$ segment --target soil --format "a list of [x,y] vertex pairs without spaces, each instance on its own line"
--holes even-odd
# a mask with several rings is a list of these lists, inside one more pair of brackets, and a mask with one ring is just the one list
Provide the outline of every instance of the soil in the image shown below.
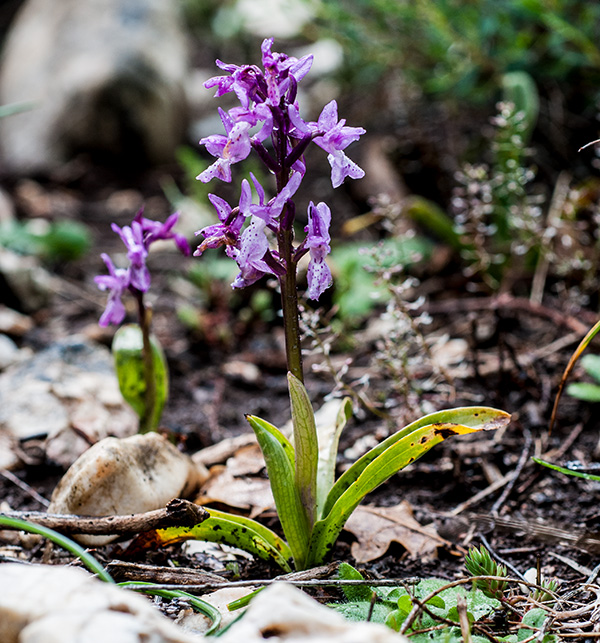
[[[589,466],[598,458],[598,421],[593,407],[563,396],[555,426],[550,434],[549,421],[559,379],[576,345],[596,320],[595,313],[548,297],[537,307],[524,298],[470,294],[456,260],[440,259],[434,272],[421,270],[419,291],[428,294],[425,306],[433,318],[431,330],[467,342],[468,349],[461,362],[465,374],[454,379],[454,399],[445,385],[425,392],[422,398],[431,409],[476,404],[495,406],[513,414],[507,430],[445,441],[367,498],[367,502],[389,507],[407,499],[421,525],[432,524],[448,543],[431,559],[411,558],[401,545],[392,543],[385,556],[359,567],[371,578],[441,577],[451,580],[464,576],[463,556],[469,546],[485,542],[492,552],[521,573],[539,564],[544,575],[558,578],[565,589],[583,583],[595,567],[600,546],[600,513],[598,509],[598,482],[565,477],[533,464],[529,456],[545,454],[559,462],[575,459]],[[249,430],[243,413],[257,414],[277,425],[287,421],[288,407],[282,335],[277,316],[270,318],[252,309],[252,296],[260,287],[236,294],[235,300],[217,283],[207,292],[184,287],[173,276],[181,265],[188,267],[199,259],[183,260],[169,252],[152,256],[154,328],[166,351],[171,373],[171,396],[163,418],[163,429],[189,453]],[[117,209],[114,202],[144,200],[147,216],[164,219],[172,210],[161,190],[161,179],[170,174],[181,180],[179,168],[167,168],[123,179],[80,158],[62,177],[38,180],[32,197],[30,183],[6,177],[5,184],[24,220],[41,211],[43,198],[53,204],[43,216],[82,220],[93,231],[93,248],[82,259],[50,266],[62,284],[46,308],[33,312],[34,329],[16,341],[37,350],[69,334],[82,333],[109,346],[113,330],[101,331],[96,324],[105,300],[93,285],[93,276],[104,271],[99,252],[119,253],[119,240],[110,229],[111,220],[125,225],[132,217],[132,208]],[[371,370],[371,400],[388,400],[388,419],[383,419],[364,409],[345,432],[340,449],[340,469],[350,462],[344,453],[366,436],[381,438],[420,413],[411,398],[407,405],[386,375],[371,365],[377,340],[364,339],[368,319],[333,350],[336,364],[352,357],[348,382]],[[32,492],[48,498],[62,471],[41,456],[36,463],[14,473],[18,480],[0,474],[0,496],[14,510],[44,510]],[[233,572],[209,555],[187,555],[180,545],[136,556],[133,561],[162,567],[171,564],[217,572],[234,579]],[[239,558],[238,579],[271,578],[280,572],[264,563]],[[307,371],[307,386],[316,407],[334,386],[330,376]],[[193,329],[173,321],[182,303],[195,306],[199,324]],[[66,556],[39,546],[25,553],[28,560],[62,562]],[[352,535],[344,531],[331,558],[354,563],[350,549]],[[94,552],[105,563],[129,557],[121,545],[111,545]],[[348,204],[351,215],[365,208],[348,192],[337,198]],[[516,478],[493,489],[494,482],[516,470]],[[278,528],[274,514],[262,516],[268,525]],[[249,376],[243,366],[247,364],[257,368]],[[270,286],[269,297],[277,303],[277,294]]]

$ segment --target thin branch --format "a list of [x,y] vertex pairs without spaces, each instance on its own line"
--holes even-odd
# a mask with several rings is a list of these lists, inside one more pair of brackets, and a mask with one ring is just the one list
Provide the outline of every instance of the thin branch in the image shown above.
[[208,518],[209,514],[204,508],[186,500],[176,498],[170,501],[165,508],[143,513],[120,516],[106,516],[102,517],[50,514],[43,512],[4,512],[0,515],[27,520],[65,534],[114,535],[130,535],[155,529],[165,528],[174,526],[189,527],[202,522]]

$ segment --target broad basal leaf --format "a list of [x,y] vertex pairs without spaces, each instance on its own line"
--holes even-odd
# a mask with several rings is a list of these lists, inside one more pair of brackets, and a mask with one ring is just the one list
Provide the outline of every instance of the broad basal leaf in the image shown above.
[[[507,424],[511,416],[502,411],[483,407],[470,407],[449,410],[427,416],[430,420],[435,416],[439,421],[407,431],[411,427],[420,422],[414,423],[389,438],[358,461],[341,477],[351,484],[333,488],[337,498],[324,518],[315,524],[308,560],[308,564],[320,563],[329,552],[348,518],[364,497],[394,474],[421,456],[438,443],[451,436],[498,428]],[[459,418],[469,424],[455,423]],[[330,505],[329,497],[326,506]]]
[[292,553],[288,544],[274,532],[256,521],[240,516],[220,511],[207,507],[210,517],[202,522],[191,527],[171,527],[164,529],[159,529],[154,532],[152,540],[153,545],[162,546],[186,540],[198,540],[222,543],[233,546],[248,552],[262,559],[272,561],[288,572],[292,571],[290,564]]
[[381,454],[401,439],[422,427],[442,423],[451,423],[468,427],[474,431],[495,429],[505,425],[509,422],[510,416],[503,411],[487,407],[460,407],[453,409],[440,411],[424,416],[390,436],[357,460],[337,481],[328,496],[323,511],[323,518],[327,515],[342,493],[354,482],[367,466]]
[[291,405],[293,430],[293,442],[295,453],[295,483],[308,524],[311,529],[316,519],[317,475],[318,457],[318,445],[314,414],[308,394],[302,382],[291,373],[288,373],[288,382]]
[[309,541],[311,529],[295,483],[295,468],[293,448],[289,442],[276,427],[255,416],[246,416],[257,438],[264,456],[272,491],[280,521],[286,538],[289,544],[297,569],[303,569]]

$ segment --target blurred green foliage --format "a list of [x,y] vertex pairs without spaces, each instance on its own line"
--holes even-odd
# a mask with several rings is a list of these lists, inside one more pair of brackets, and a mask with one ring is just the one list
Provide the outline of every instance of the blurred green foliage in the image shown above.
[[0,224],[0,245],[20,254],[35,255],[51,263],[74,260],[78,259],[88,252],[92,244],[90,231],[86,225],[72,220],[65,220],[49,223],[45,221],[37,220],[22,222],[15,220]]
[[355,85],[372,84],[385,78],[389,71],[399,71],[427,95],[440,95],[473,101],[489,99],[496,91],[504,74],[516,70],[528,72],[539,84],[549,80],[566,82],[575,74],[597,78],[600,67],[600,50],[597,43],[597,29],[600,19],[600,3],[581,0],[329,0],[321,4],[319,29],[342,43],[346,56],[345,77]]

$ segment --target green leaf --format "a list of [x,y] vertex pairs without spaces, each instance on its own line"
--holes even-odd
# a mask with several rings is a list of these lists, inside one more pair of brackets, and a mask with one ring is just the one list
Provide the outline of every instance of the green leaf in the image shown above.
[[[370,602],[372,595],[372,590],[367,584],[354,586],[348,585],[342,585],[342,590],[347,600],[351,602]],[[365,580],[361,573],[348,563],[343,562],[339,564],[338,573],[338,579],[343,580]]]
[[425,426],[438,423],[449,422],[465,425],[473,428],[473,431],[495,429],[508,424],[510,417],[506,412],[487,407],[460,407],[453,409],[440,411],[425,416],[408,425],[392,435],[358,459],[338,480],[328,495],[323,511],[323,518],[327,515],[339,498],[356,480],[370,463],[390,447],[404,437]]
[[577,382],[570,384],[567,388],[567,393],[572,396],[583,401],[592,402],[600,402],[600,386],[596,384],[585,382]]
[[290,561],[292,557],[292,552],[288,544],[274,532],[258,522],[248,518],[219,511],[212,508],[206,508],[210,515],[208,519],[191,527],[171,527],[156,530],[157,545],[165,545],[186,540],[198,540],[222,543],[236,547],[248,552],[264,560],[273,561],[287,572],[292,572]]
[[[143,337],[141,328],[134,324],[121,326],[115,334],[112,345],[112,349],[120,390],[125,400],[129,403],[141,419],[145,416],[146,408],[146,384],[144,375],[143,352]],[[156,338],[152,336],[150,339],[153,357],[156,395],[153,415],[150,423],[154,429],[159,425],[161,415],[168,396],[168,368],[164,354]]]
[[322,518],[322,510],[328,495],[334,484],[340,436],[347,422],[352,415],[352,403],[349,398],[345,398],[341,402],[334,425],[322,426],[318,425],[317,429],[319,448],[319,458],[317,472],[317,517]]
[[[327,500],[326,509],[330,506],[330,497],[336,498],[330,510],[314,525],[307,565],[317,564],[323,561],[333,546],[346,521],[364,497],[394,474],[421,456],[438,443],[451,436],[498,428],[509,423],[510,415],[502,411],[485,407],[467,407],[444,411],[427,416],[391,436],[360,459],[340,478],[342,485],[335,485]],[[423,426],[417,426],[424,422],[430,422]],[[435,417],[436,423],[430,423]]]
[[536,463],[556,471],[573,477],[577,477],[590,480],[596,481],[600,481],[600,476],[587,473],[566,468],[553,464],[547,462],[540,459],[536,457],[532,457],[532,460]]
[[514,104],[516,111],[524,113],[524,131],[522,134],[525,141],[528,141],[537,122],[539,111],[539,96],[535,82],[529,73],[521,70],[506,72],[502,77],[503,100]]
[[588,374],[592,376],[596,381],[600,383],[600,355],[594,354],[588,354],[583,357],[581,361],[582,366]]
[[288,382],[292,416],[294,449],[295,453],[295,483],[305,515],[307,524],[312,528],[316,518],[317,476],[319,449],[314,414],[307,391],[301,381],[289,372],[288,377]]
[[[533,608],[526,613],[521,622],[522,627],[518,630],[518,641],[523,641],[540,631],[543,626],[544,622],[549,615],[543,608]],[[556,640],[555,636],[547,633],[542,640],[545,643]]]
[[292,552],[295,564],[297,569],[304,569],[311,529],[307,519],[295,481],[295,459],[292,445],[275,426],[255,416],[245,416],[254,431],[264,456],[271,487],[281,525]]

